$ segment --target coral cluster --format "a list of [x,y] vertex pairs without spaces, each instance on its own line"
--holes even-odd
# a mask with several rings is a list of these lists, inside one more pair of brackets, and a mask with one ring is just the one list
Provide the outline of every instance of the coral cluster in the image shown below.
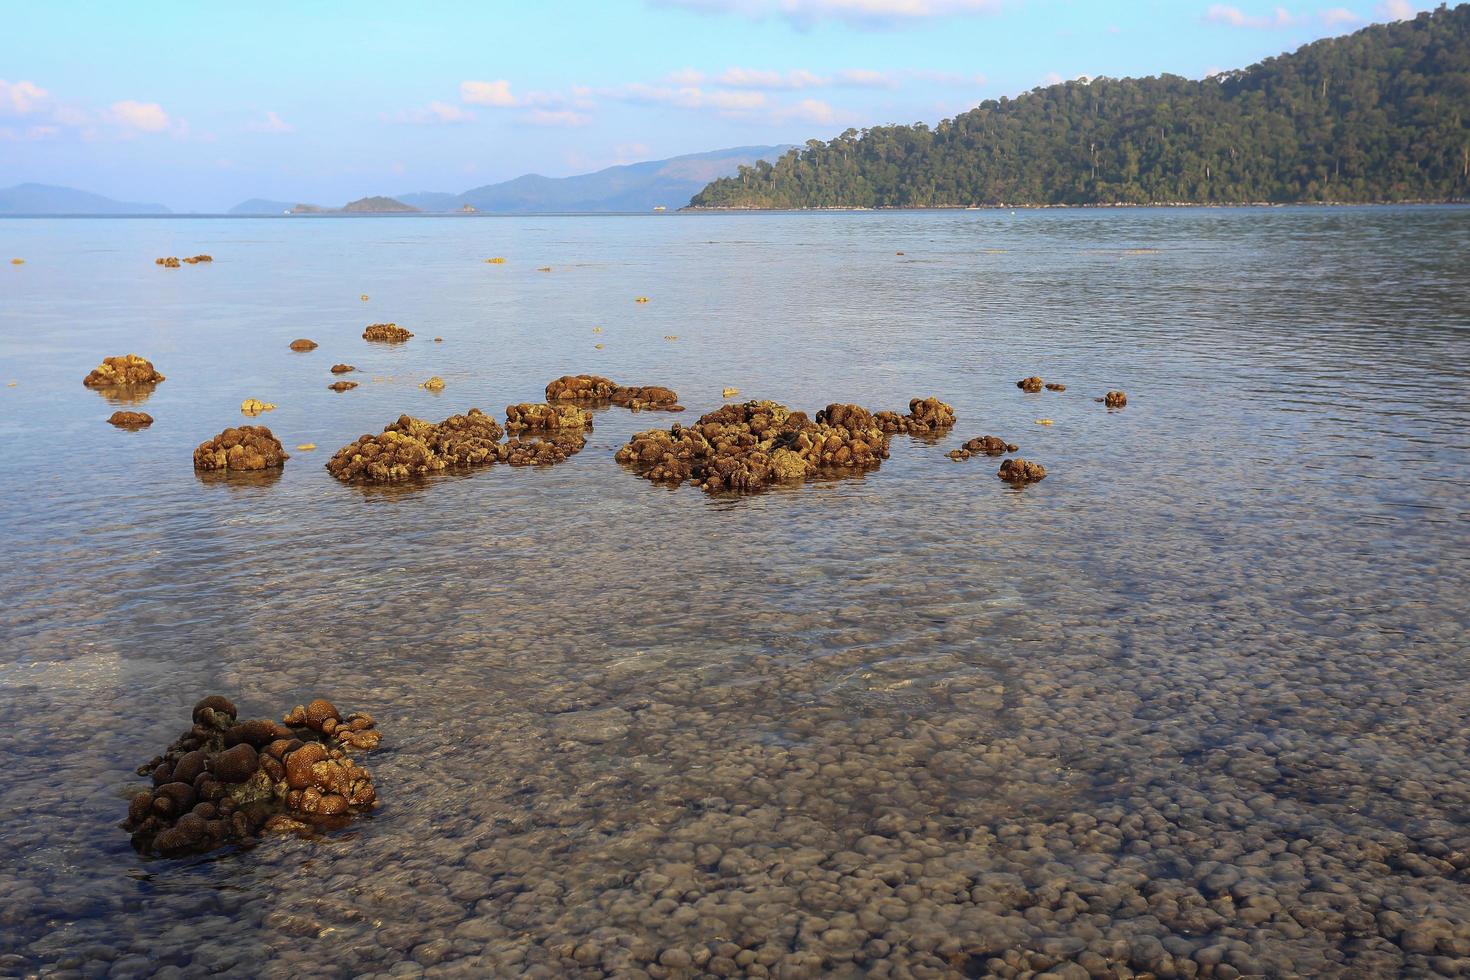
[[1017,387],[1024,391],[1033,393],[1042,391],[1044,383],[1042,378],[1038,376],[1031,376],[1022,379],[1016,382]]
[[676,424],[667,430],[652,430],[635,434],[615,457],[649,480],[679,484],[686,481],[709,492],[758,490],[775,484],[797,482],[824,472],[847,472],[877,468],[888,454],[888,438],[869,411],[858,406],[834,404],[819,412],[816,420],[770,401],[752,401],[741,404],[730,404],[703,416],[692,426]]
[[327,385],[329,389],[339,393],[354,389],[358,386],[358,382],[340,380]]
[[330,368],[331,373],[336,374],[350,373],[356,370],[354,366],[343,363],[335,364]]
[[672,389],[660,386],[625,386],[598,375],[567,375],[550,382],[546,387],[547,402],[574,402],[595,405],[611,404],[635,409],[659,409],[682,412],[677,395]]
[[294,351],[303,352],[313,350],[319,347],[317,343],[309,339],[303,338],[299,338],[290,343],[289,348]]
[[414,335],[406,329],[398,326],[394,323],[378,323],[367,326],[362,335],[364,340],[391,343],[400,343],[411,339]]
[[1017,451],[1019,447],[1015,444],[1009,444],[999,437],[988,435],[971,438],[959,448],[951,451],[947,454],[951,459],[960,460],[965,460],[977,455],[997,456]]
[[151,362],[135,353],[119,356],[107,357],[92,371],[86,377],[83,382],[85,386],[97,388],[152,384],[164,381],[165,377],[155,370]]
[[284,715],[284,723],[263,719],[237,721],[237,707],[224,697],[215,694],[195,704],[191,726],[161,755],[138,769],[138,774],[152,777],[153,787],[133,796],[123,828],[131,833],[133,846],[141,852],[169,856],[207,851],[225,844],[252,838],[263,830],[307,830],[317,825],[332,826],[376,805],[376,793],[369,772],[351,761],[346,750],[371,750],[381,739],[372,718],[363,712],[342,716],[331,702],[319,698]]
[[205,254],[200,254],[194,256],[183,258],[182,260],[177,257],[160,257],[155,259],[155,264],[161,266],[169,268],[179,268],[183,264],[195,264],[213,262],[212,256]]
[[1120,408],[1126,406],[1127,402],[1127,397],[1125,392],[1118,390],[1113,390],[1106,393],[1104,397],[1098,400],[1102,402],[1109,408]]
[[461,469],[489,465],[507,458],[508,448],[499,442],[505,432],[496,420],[477,409],[471,409],[468,413],[449,417],[437,424],[403,415],[377,435],[366,434],[339,450],[325,466],[331,474],[343,482],[390,483],[413,479],[452,469]]
[[225,429],[218,436],[199,445],[193,453],[194,469],[206,471],[219,470],[256,471],[282,467],[289,457],[279,440],[265,426],[244,425]]
[[951,406],[932,397],[910,399],[908,415],[903,415],[890,411],[881,411],[873,415],[875,423],[886,433],[900,433],[924,437],[936,437],[944,434],[955,424],[956,416]]
[[506,429],[511,430],[554,430],[576,432],[592,428],[592,417],[589,413],[572,405],[541,403],[521,403],[507,406],[506,413]]

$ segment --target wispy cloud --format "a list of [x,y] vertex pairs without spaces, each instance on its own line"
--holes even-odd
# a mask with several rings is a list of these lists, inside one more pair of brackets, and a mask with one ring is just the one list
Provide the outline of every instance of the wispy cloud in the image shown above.
[[1417,15],[1417,10],[1411,0],[1385,0],[1376,7],[1376,14],[1382,19],[1397,21],[1411,19]]
[[263,133],[273,133],[282,134],[295,132],[295,127],[286,122],[274,111],[267,111],[262,119],[253,121],[245,126],[249,131]]
[[1283,7],[1275,7],[1269,14],[1257,15],[1247,14],[1238,7],[1222,4],[1214,4],[1209,7],[1204,15],[1204,21],[1236,28],[1257,29],[1282,29],[1299,25],[1304,21],[1304,17],[1292,14]]
[[737,14],[756,19],[780,17],[803,29],[824,21],[841,21],[868,27],[894,26],[940,17],[990,14],[1000,9],[1002,0],[650,0],[654,5],[714,14]]
[[1325,26],[1333,28],[1361,23],[1363,19],[1357,13],[1342,7],[1334,7],[1319,12],[1318,17]]
[[159,103],[130,100],[122,100],[113,103],[106,112],[107,121],[126,132],[149,133],[159,133],[168,130],[171,124],[170,116]]
[[12,83],[0,78],[0,114],[16,116],[28,115],[39,112],[50,104],[50,93],[31,81],[23,80]]
[[476,118],[474,112],[455,104],[434,100],[425,106],[408,109],[391,115],[384,113],[379,115],[384,121],[420,125],[450,125],[471,122]]
[[566,109],[550,109],[534,108],[519,118],[529,125],[545,127],[562,128],[576,128],[588,125],[591,121],[591,117],[584,113]]
[[519,105],[518,101],[511,91],[510,81],[502,80],[492,81],[477,81],[471,80],[463,81],[460,86],[461,100],[468,104],[495,107],[513,107]]

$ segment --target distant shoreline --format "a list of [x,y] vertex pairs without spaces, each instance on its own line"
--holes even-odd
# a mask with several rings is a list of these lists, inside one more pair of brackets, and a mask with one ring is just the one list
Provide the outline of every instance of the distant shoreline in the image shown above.
[[287,214],[231,214],[223,212],[117,214],[113,213],[28,213],[0,214],[0,219],[133,219],[166,220],[174,219],[309,220],[390,218],[395,219],[436,218],[470,219],[483,218],[551,217],[664,217],[676,215],[713,214],[915,212],[1123,210],[1168,209],[1266,209],[1305,208],[1470,207],[1470,199],[1360,202],[1153,202],[1145,204],[1104,203],[1092,204],[1025,204],[913,206],[778,208],[723,206],[689,206],[667,211],[615,211],[441,212],[427,211],[405,212],[326,212]]

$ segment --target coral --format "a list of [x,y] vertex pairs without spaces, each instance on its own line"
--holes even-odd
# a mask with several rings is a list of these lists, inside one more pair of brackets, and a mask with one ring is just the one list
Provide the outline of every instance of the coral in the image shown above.
[[692,426],[675,425],[668,429],[636,433],[615,457],[646,478],[657,482],[690,483],[709,492],[758,490],[775,484],[797,482],[824,472],[848,472],[876,468],[888,454],[888,438],[867,410],[855,405],[832,404],[818,413],[816,421],[774,402],[752,401],[741,404],[730,404],[703,416]]
[[441,377],[437,376],[433,376],[420,384],[419,387],[430,391],[440,391],[444,389],[445,383]]
[[335,364],[330,368],[331,373],[336,374],[350,373],[356,370],[354,366],[343,363]]
[[938,436],[944,434],[955,424],[956,418],[953,407],[932,397],[910,399],[908,415],[902,415],[889,411],[880,411],[873,416],[876,425],[886,433],[903,433],[918,436]]
[[84,379],[83,384],[88,387],[103,388],[132,385],[156,384],[165,380],[164,376],[156,371],[150,361],[136,354],[127,354],[121,356],[107,357]]
[[579,431],[593,428],[591,414],[572,405],[540,403],[523,403],[506,406],[506,430],[522,430],[526,429]]
[[313,350],[319,347],[317,343],[309,339],[303,338],[299,338],[290,343],[289,348],[294,351],[303,352]]
[[1107,391],[1104,397],[1097,400],[1104,403],[1109,408],[1120,408],[1126,406],[1127,402],[1127,397],[1125,392],[1118,390]]
[[154,260],[155,264],[169,268],[181,268],[180,260],[176,257],[161,257]]
[[467,414],[451,416],[436,424],[404,415],[386,427],[380,435],[365,435],[339,450],[325,466],[332,475],[345,482],[388,483],[413,479],[448,470],[490,465],[504,459],[506,447],[499,442],[504,433],[497,420],[473,407]]
[[338,392],[343,392],[354,389],[358,386],[357,382],[341,380],[330,384],[327,387],[331,390]]
[[250,417],[258,416],[264,412],[274,410],[277,406],[273,403],[263,402],[257,399],[251,398],[247,398],[242,401],[240,408],[241,412]]
[[1043,466],[1019,457],[1003,460],[998,473],[999,478],[1018,485],[1036,482],[1045,478],[1047,472]]
[[284,723],[263,719],[237,722],[237,709],[228,699],[214,694],[195,704],[191,726],[164,753],[138,769],[139,775],[151,776],[153,786],[133,796],[122,828],[130,832],[133,845],[140,853],[172,856],[209,851],[227,844],[247,840],[266,830],[305,830],[342,825],[353,815],[374,807],[377,798],[370,773],[352,761],[347,750],[372,750],[382,739],[371,716],[361,712],[342,716],[330,702],[320,699],[286,713]]
[[117,411],[112,414],[107,421],[116,427],[134,430],[150,426],[154,421],[152,416],[146,413],[131,411]]
[[565,461],[585,447],[585,440],[580,431],[563,431],[551,430],[541,438],[528,439],[512,438],[500,447],[500,460],[514,467],[552,465]]
[[182,261],[187,264],[209,263],[213,261],[212,256],[205,254],[199,254],[194,256],[182,259]]
[[1015,444],[1009,444],[999,437],[988,435],[973,438],[964,443],[960,448],[953,450],[947,454],[951,459],[960,460],[965,460],[977,455],[997,456],[1012,452],[1016,452],[1019,447]]
[[392,323],[377,323],[367,326],[362,335],[363,339],[370,341],[393,343],[405,342],[414,336],[411,332]]
[[1044,383],[1042,378],[1038,376],[1031,376],[1016,382],[1017,387],[1024,391],[1033,393],[1041,391]]
[[484,414],[477,408],[472,408],[467,414],[451,416],[434,426],[426,441],[428,447],[451,467],[468,467],[488,464],[500,460],[503,447],[498,443],[505,432],[493,417]]
[[1064,384],[1051,382],[1053,383],[1046,383],[1044,387],[1050,391],[1061,392],[1066,390],[1067,386]]
[[661,409],[673,411],[682,411],[677,394],[671,389],[660,386],[625,386],[598,375],[567,375],[550,382],[546,387],[546,402],[573,402],[597,405],[611,404],[636,409]]
[[219,470],[256,471],[281,467],[289,457],[279,440],[264,426],[243,425],[226,429],[213,439],[200,444],[194,451],[194,469],[199,470]]

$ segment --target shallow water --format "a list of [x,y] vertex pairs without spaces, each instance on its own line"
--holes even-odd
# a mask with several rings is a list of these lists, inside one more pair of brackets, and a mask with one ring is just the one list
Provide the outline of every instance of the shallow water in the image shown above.
[[[1470,971],[1470,285],[1470,209],[1367,208],[288,220],[4,220],[0,320],[0,523],[0,639],[0,973],[303,975],[866,975],[1389,974]],[[253,717],[321,695],[377,715],[386,742],[366,756],[382,804],[346,832],[181,860],[140,858],[119,828],[141,764],[184,730],[194,700],[223,692]],[[834,400],[895,409],[931,393],[954,405],[960,424],[936,445],[895,436],[890,460],[868,475],[734,499],[649,485],[610,458],[630,434],[716,408],[725,386],[813,411]],[[387,494],[339,485],[322,467],[335,448],[406,413],[429,418],[537,399],[550,378],[579,371],[676,388],[687,414],[600,411],[586,451],[552,469],[491,469]],[[279,404],[262,418],[294,454],[278,480],[201,481],[189,466],[192,446],[241,419],[246,396]],[[157,422],[134,434],[104,424],[115,406],[79,382],[103,355],[145,354],[168,379],[141,405]],[[1007,437],[1050,475],[1019,492],[995,478],[996,460],[949,461],[946,450],[986,432]],[[362,326],[386,319],[418,334],[401,348],[363,343]],[[1013,382],[1030,373],[1068,384],[1066,393],[1022,394]],[[357,365],[358,390],[327,391],[335,361]],[[199,252],[213,264],[162,270],[152,258]],[[1130,394],[1121,412],[1092,401],[1112,387]]]

